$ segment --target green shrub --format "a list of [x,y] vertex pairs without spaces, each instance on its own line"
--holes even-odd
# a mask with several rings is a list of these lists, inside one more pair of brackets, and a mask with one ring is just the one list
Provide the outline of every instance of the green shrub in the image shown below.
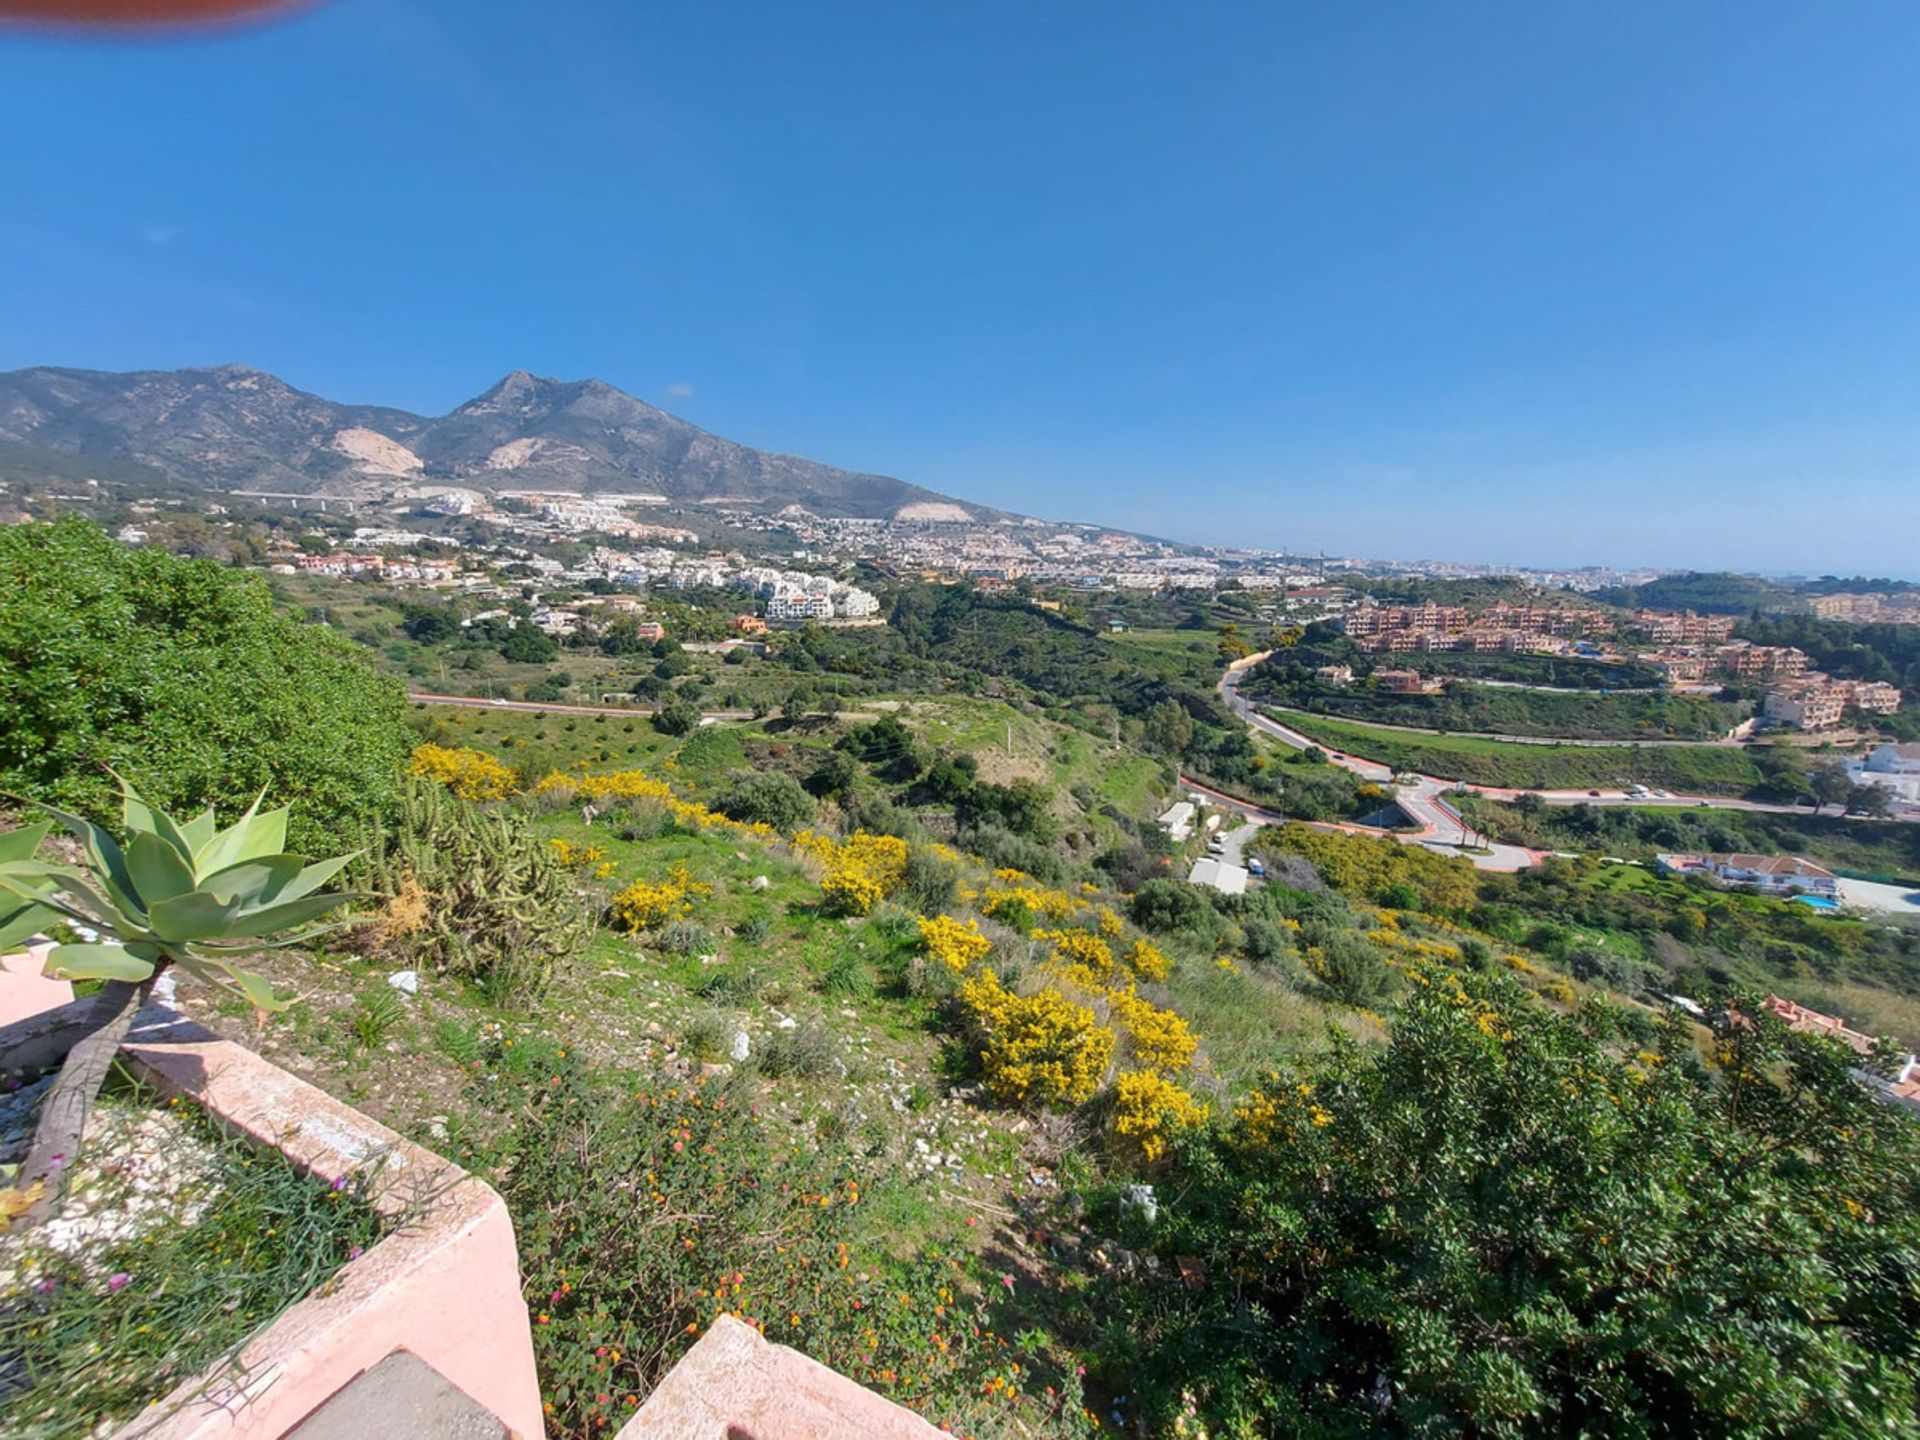
[[744,1004],[758,997],[768,984],[770,977],[764,969],[738,959],[712,969],[703,977],[696,992],[704,998],[736,1004]]
[[326,854],[355,846],[367,822],[389,817],[411,745],[403,687],[374,673],[359,646],[326,628],[278,615],[263,580],[205,560],[182,560],[158,549],[127,550],[87,522],[68,520],[54,524],[0,527],[0,791],[45,800],[107,824],[117,819],[118,794],[106,765],[130,777],[152,803],[170,811],[241,810],[265,787],[272,803],[294,806],[288,846],[297,853]]
[[659,733],[673,737],[687,736],[699,726],[701,716],[697,707],[677,695],[669,697],[652,718],[652,724]]
[[758,1053],[759,1070],[766,1076],[817,1079],[836,1073],[839,1046],[832,1030],[820,1019],[810,1016],[799,1020],[790,1028],[772,1030],[761,1042]]
[[693,1011],[682,1023],[679,1031],[682,1050],[692,1059],[705,1062],[719,1061],[727,1057],[736,1026],[728,1014],[711,1006]]
[[672,921],[659,930],[654,941],[655,947],[669,954],[688,956],[704,956],[716,953],[718,946],[712,932],[698,922],[681,919]]
[[874,994],[875,980],[872,968],[861,954],[849,948],[836,956],[821,975],[820,986],[822,993],[832,998],[853,999],[865,998]]
[[731,818],[744,823],[764,823],[781,832],[789,832],[804,827],[815,815],[815,801],[792,776],[778,771],[736,773],[716,798],[714,808]]
[[928,845],[914,844],[909,847],[901,897],[904,903],[923,915],[938,915],[950,907],[957,892],[959,873],[957,865]]
[[[1441,970],[1409,989],[1386,1046],[1343,1045],[1272,1080],[1181,1156],[1161,1246],[1205,1261],[1214,1284],[1116,1295],[1129,1335],[1115,1347],[1143,1432],[1174,1433],[1176,1417],[1219,1434],[1394,1435],[1889,1436],[1911,1432],[1920,1374],[1912,1333],[1912,1258],[1920,1244],[1920,1131],[1847,1074],[1855,1057],[1831,1041],[1788,1033],[1769,1017],[1716,1026],[1717,1075],[1695,1078],[1691,1034],[1665,1026],[1646,1056],[1544,1008],[1514,982]],[[1182,1418],[1184,1391],[1202,1413]]]
[[1197,887],[1165,878],[1146,881],[1134,895],[1129,905],[1129,918],[1141,928],[1160,935],[1180,935],[1210,941],[1219,928],[1219,916],[1206,896]]

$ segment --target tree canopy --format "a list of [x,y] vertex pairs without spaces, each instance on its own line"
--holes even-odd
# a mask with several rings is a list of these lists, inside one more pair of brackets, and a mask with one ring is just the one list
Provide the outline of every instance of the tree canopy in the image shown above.
[[295,806],[291,848],[314,854],[360,843],[369,820],[387,813],[411,742],[402,724],[406,700],[400,684],[376,675],[351,640],[276,613],[265,582],[213,563],[119,546],[91,524],[79,521],[0,528],[0,789],[113,822],[117,791],[106,767],[125,773],[155,803],[174,812],[214,804],[224,813],[244,808],[264,786],[271,801]]
[[1910,1117],[1876,1100],[1847,1073],[1852,1056],[1830,1041],[1792,1034],[1754,1007],[1721,1018],[1711,1069],[1700,1065],[1687,1030],[1667,1025],[1645,1051],[1612,1032],[1603,1006],[1566,1019],[1535,1003],[1513,982],[1431,966],[1413,987],[1383,1050],[1340,1041],[1328,1057],[1272,1077],[1218,1133],[1188,1145],[1171,1243],[1204,1259],[1213,1281],[1194,1297],[1169,1289],[1164,1311],[1140,1330],[1141,1354],[1179,1367],[1178,1384],[1206,1396],[1226,1431],[1325,1436],[1857,1436],[1910,1434],[1920,1365],[1920,1146]]

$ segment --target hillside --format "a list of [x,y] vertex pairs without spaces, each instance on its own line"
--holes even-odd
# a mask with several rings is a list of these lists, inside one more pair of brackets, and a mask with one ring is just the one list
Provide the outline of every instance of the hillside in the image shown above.
[[394,408],[343,404],[295,389],[271,374],[241,366],[118,373],[40,367],[0,374],[0,441],[107,463],[138,463],[181,481],[213,489],[350,494],[405,480],[454,481],[482,488],[659,493],[679,503],[732,503],[773,510],[794,504],[825,516],[891,517],[908,505],[955,507],[948,498],[896,479],[841,470],[799,457],[757,450],[716,436],[597,380],[564,382],[517,371],[443,417],[425,417]]

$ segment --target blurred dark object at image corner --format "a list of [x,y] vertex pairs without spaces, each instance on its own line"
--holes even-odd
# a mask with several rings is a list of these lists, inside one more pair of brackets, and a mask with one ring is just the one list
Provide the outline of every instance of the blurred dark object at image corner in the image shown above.
[[306,10],[321,0],[0,0],[0,31],[18,26],[65,30],[162,30],[264,21]]

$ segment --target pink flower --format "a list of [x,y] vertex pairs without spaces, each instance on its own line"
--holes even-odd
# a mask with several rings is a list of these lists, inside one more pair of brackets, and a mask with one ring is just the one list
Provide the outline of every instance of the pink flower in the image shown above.
[[107,1283],[109,1292],[116,1293],[130,1283],[131,1277],[128,1273],[119,1272],[110,1276]]
[[1001,1278],[1002,1283],[1010,1294],[1013,1292],[1015,1285],[1015,1278],[1010,1274],[1003,1274]]

